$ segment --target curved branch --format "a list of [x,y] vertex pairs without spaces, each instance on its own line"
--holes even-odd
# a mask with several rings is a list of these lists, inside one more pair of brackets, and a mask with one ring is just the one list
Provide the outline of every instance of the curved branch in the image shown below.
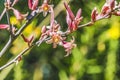
[[17,62],[19,58],[20,57],[29,50],[35,45],[31,45],[31,46],[27,48],[20,53],[12,60],[6,64],[4,66],[0,67],[0,71],[1,70],[5,68],[14,63],[18,63]]

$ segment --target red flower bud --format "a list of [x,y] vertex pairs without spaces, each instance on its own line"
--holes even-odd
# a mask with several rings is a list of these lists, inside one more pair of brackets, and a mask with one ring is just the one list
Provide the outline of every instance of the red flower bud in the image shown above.
[[109,6],[103,6],[101,13],[101,15],[104,15],[109,13],[110,11],[110,10]]
[[29,42],[29,39],[27,38],[22,34],[21,35],[22,37],[25,42]]
[[96,7],[92,10],[91,17],[91,21],[94,22],[96,21],[96,18],[98,14]]
[[28,45],[29,47],[32,42],[34,38],[34,36],[29,37],[31,38],[26,38],[22,33],[21,35],[24,41],[28,43]]

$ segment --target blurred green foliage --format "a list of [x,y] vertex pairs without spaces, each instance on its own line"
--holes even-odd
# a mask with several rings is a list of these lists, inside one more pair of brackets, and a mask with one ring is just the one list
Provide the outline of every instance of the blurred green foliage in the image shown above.
[[[120,58],[120,17],[113,16],[109,19],[107,19],[96,22],[95,24],[89,27],[82,28],[79,30],[69,35],[68,37],[69,39],[71,35],[75,36],[76,40],[77,47],[73,50],[71,55],[67,57],[64,57],[65,53],[64,49],[60,46],[55,49],[52,48],[52,45],[49,45],[44,43],[39,47],[35,47],[23,56],[23,60],[18,64],[15,66],[12,65],[8,67],[0,72],[0,80],[120,80],[120,62],[119,64]],[[100,12],[100,10],[102,6],[105,2],[105,0],[72,0],[69,4],[75,14],[80,7],[82,10],[82,14],[84,18],[81,24],[87,23],[90,19],[90,16],[92,9],[96,6]],[[20,36],[13,44],[12,48],[1,58],[0,59],[0,66],[1,66],[8,62],[27,46],[24,42]],[[36,38],[38,38],[40,33],[40,28],[43,26],[38,26],[42,23],[40,23],[44,18],[41,13],[29,26],[24,32],[25,35],[28,36],[32,34],[36,34]],[[20,2],[14,6],[16,8],[23,13],[26,13],[28,10],[27,4],[27,0],[20,0]],[[56,18],[57,21],[61,24],[63,29],[66,29],[67,24],[66,24],[65,20],[66,12],[64,9]],[[4,46],[7,40],[9,34],[5,31],[0,31],[0,50]],[[58,5],[61,0],[51,0],[51,3],[55,5],[54,8]],[[12,16],[12,22],[15,23],[16,27],[18,26],[18,28],[20,27],[21,23],[14,22],[16,21]],[[0,0],[0,5],[3,6],[3,0]],[[1,13],[4,7],[0,7],[0,13]],[[40,5],[42,2],[41,0]],[[13,14],[10,15],[13,16]],[[6,21],[1,21],[4,22]],[[46,22],[45,20],[44,23]]]

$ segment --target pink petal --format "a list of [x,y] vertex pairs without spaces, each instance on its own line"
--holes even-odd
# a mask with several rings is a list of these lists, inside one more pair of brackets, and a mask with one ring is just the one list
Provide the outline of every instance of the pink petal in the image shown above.
[[69,49],[67,48],[71,47],[71,43],[69,42],[65,42],[67,43],[63,45],[65,47],[63,48]]
[[17,20],[22,20],[28,15],[26,14],[22,14],[16,9],[12,8],[13,11],[15,16],[16,16]]
[[69,14],[71,19],[74,20],[75,17],[73,13],[68,5],[69,4],[64,3],[64,5],[67,11],[68,11],[68,15]]
[[77,26],[73,20],[71,27],[71,31],[73,31],[77,30]]
[[82,11],[83,10],[79,9],[76,15],[76,18],[80,18]]
[[9,28],[9,25],[7,24],[0,24],[0,29],[5,29]]
[[35,10],[37,8],[39,1],[40,0],[36,0],[32,1],[33,5],[32,6],[32,10]]
[[69,27],[71,26],[71,22],[72,22],[68,13],[68,11],[65,12],[67,12],[66,21]]
[[28,5],[29,9],[31,9],[32,11],[33,1],[34,0],[28,0]]

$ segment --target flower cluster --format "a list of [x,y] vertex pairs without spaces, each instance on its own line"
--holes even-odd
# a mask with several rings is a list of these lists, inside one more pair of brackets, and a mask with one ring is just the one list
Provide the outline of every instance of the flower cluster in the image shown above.
[[[41,32],[42,33],[39,40],[35,43],[39,46],[44,40],[47,44],[53,44],[53,48],[56,48],[58,44],[59,45],[63,47],[67,53],[66,56],[68,56],[71,52],[71,50],[77,45],[74,42],[75,40],[73,36],[70,42],[66,41],[67,39],[67,35],[68,35],[73,32],[77,30],[79,27],[80,22],[83,20],[82,14],[82,10],[80,8],[77,12],[76,15],[74,15],[70,7],[67,3],[64,3],[64,4],[66,11],[66,20],[67,26],[68,26],[66,31],[65,32],[61,30],[61,26],[60,25],[54,18],[54,14],[53,5],[51,5],[49,4],[49,0],[43,0],[43,2],[40,7],[39,4],[39,0],[28,0],[28,7],[32,13],[28,14],[29,13],[23,14],[16,9],[15,10],[14,5],[20,0],[13,0],[13,2],[12,2],[9,0],[7,0],[6,4],[5,2],[5,7],[7,11],[11,10],[15,16],[18,21],[26,20],[26,26],[23,27],[26,27],[28,23],[29,24],[34,17],[35,16],[40,13],[43,13],[44,18],[49,12],[51,16],[50,21],[50,25],[48,26],[43,26]],[[120,16],[120,3],[118,3],[114,0],[106,0],[106,2],[103,6],[100,13],[99,14],[96,7],[92,10],[91,17],[91,21],[88,23],[80,26],[87,26],[92,24],[98,20],[106,18],[110,18],[113,15]],[[18,30],[19,35],[17,35],[17,37],[21,34],[22,37],[25,42],[28,43],[29,48],[33,42],[34,37],[32,36],[31,38],[27,38],[22,34],[22,29],[24,29],[25,28],[21,28],[19,32]],[[11,30],[11,32],[16,33],[14,32],[18,33],[17,32],[13,25],[11,27],[11,24],[0,24],[0,29],[4,29]]]
[[[51,16],[50,25],[48,26],[43,26],[41,32],[42,33],[40,38],[38,42],[37,42],[39,46],[43,40],[44,41],[49,44],[53,44],[53,48],[56,48],[58,44],[59,45],[62,46],[66,49],[64,50],[68,53],[64,56],[68,56],[71,52],[71,51],[75,46],[76,48],[76,44],[74,44],[74,38],[69,42],[65,41],[66,39],[65,35],[64,37],[63,34],[65,32],[61,31],[61,27],[59,23],[58,24],[56,20],[54,20],[54,14],[52,6],[50,9]],[[70,18],[71,13],[73,12],[69,9],[71,8],[68,9],[68,5],[66,3],[65,6],[67,8],[68,12],[67,11],[68,15],[66,16],[69,16],[69,18],[66,19],[69,21],[71,21],[71,23],[67,25],[73,24],[71,25],[73,26],[69,26],[68,31],[69,32],[70,30],[70,33],[72,29],[72,31],[76,30],[73,28],[77,28],[78,24],[79,23],[81,19],[80,14],[81,14],[81,10],[79,10],[76,17],[75,18],[73,14],[73,18]]]
[[[120,1],[118,4],[116,0],[106,0],[106,2],[103,6],[100,13],[98,13],[96,6],[92,11],[91,15],[91,19],[89,22],[82,25],[79,25],[83,18],[81,15],[82,14],[82,10],[80,8],[77,12],[76,15],[74,15],[70,7],[67,3],[64,3],[64,4],[66,11],[66,17],[67,29],[66,31],[62,31],[61,29],[61,25],[55,20],[54,15],[53,5],[51,5],[49,4],[49,0],[43,0],[43,2],[40,7],[39,4],[39,0],[28,0],[28,8],[30,9],[30,13],[29,15],[27,11],[26,14],[22,14],[20,11],[15,8],[14,9],[14,5],[20,0],[5,0],[5,11],[3,11],[3,15],[6,12],[8,23],[9,24],[0,24],[0,30],[8,30],[10,33],[10,37],[7,43],[3,48],[0,53],[0,57],[6,52],[9,47],[10,49],[10,47],[15,40],[16,39],[21,35],[25,43],[26,42],[28,44],[28,48],[26,48],[17,56],[10,62],[2,67],[0,67],[0,71],[1,70],[6,67],[13,63],[17,63],[16,64],[22,59],[22,55],[26,52],[31,48],[36,45],[40,46],[39,45],[43,42],[45,42],[48,44],[53,44],[53,48],[55,48],[59,45],[63,47],[67,53],[65,56],[68,56],[71,52],[74,47],[76,47],[75,40],[73,36],[70,41],[67,41],[67,35],[75,31],[79,28],[91,25],[95,23],[97,21],[102,19],[109,18],[113,15],[120,16]],[[26,38],[22,33],[25,28],[31,23],[35,16],[36,16],[40,13],[43,13],[44,18],[49,12],[51,16],[50,21],[50,25],[48,26],[43,26],[41,31],[41,35],[39,39],[39,40],[32,41],[34,40],[34,36],[29,37],[31,38]],[[14,26],[14,25],[10,23],[10,17],[9,13],[11,10],[17,20],[21,22],[23,20],[25,20],[25,23],[17,30]],[[0,16],[0,20],[2,19],[1,17],[2,15]]]

